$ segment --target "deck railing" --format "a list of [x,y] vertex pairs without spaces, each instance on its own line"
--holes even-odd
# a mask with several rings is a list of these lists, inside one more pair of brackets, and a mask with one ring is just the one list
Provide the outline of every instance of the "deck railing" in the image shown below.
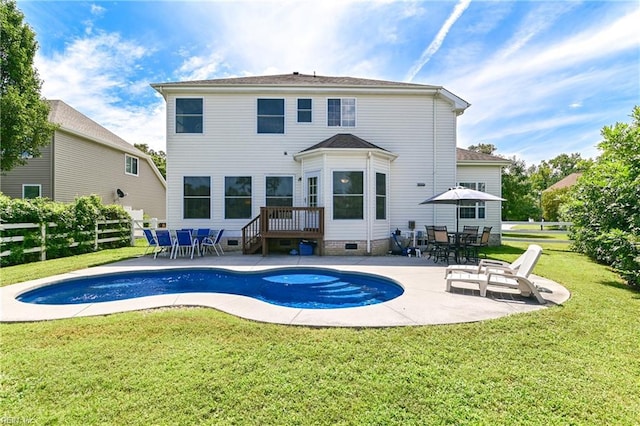
[[243,247],[243,253],[251,253],[260,246],[263,254],[267,254],[268,239],[285,238],[314,239],[321,243],[324,236],[324,207],[261,207],[259,216],[255,218],[242,229]]

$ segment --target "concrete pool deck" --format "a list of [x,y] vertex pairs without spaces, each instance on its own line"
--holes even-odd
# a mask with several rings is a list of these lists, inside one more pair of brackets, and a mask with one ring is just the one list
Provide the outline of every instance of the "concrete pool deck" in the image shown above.
[[[301,256],[271,255],[266,257],[231,253],[219,257],[210,255],[202,258],[172,260],[160,257],[154,260],[150,255],[37,280],[30,281],[0,288],[0,322],[26,322],[101,315],[171,306],[199,306],[212,308],[246,319],[262,322],[292,325],[331,327],[382,327],[428,325],[472,322],[498,318],[511,314],[531,312],[564,303],[570,298],[570,292],[559,284],[535,275],[530,277],[542,290],[547,305],[540,305],[533,299],[521,297],[517,292],[488,292],[486,297],[480,297],[477,286],[458,283],[451,293],[445,291],[444,264],[436,264],[425,258],[393,256],[366,257],[356,256]],[[393,279],[404,287],[404,293],[397,298],[383,303],[361,307],[334,309],[303,309],[278,306],[244,296],[225,294],[203,293],[172,294],[101,303],[70,305],[41,305],[18,302],[15,298],[26,291],[66,279],[108,273],[165,268],[212,267],[243,271],[262,270],[287,266],[304,266],[328,268],[381,275]]]

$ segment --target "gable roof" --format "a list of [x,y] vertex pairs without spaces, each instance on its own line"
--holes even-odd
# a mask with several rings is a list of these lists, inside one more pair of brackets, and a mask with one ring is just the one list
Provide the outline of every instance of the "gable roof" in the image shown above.
[[47,100],[50,106],[49,119],[50,122],[60,125],[59,129],[72,134],[132,155],[146,160],[152,168],[157,176],[166,188],[166,183],[150,156],[138,149],[134,146],[73,108],[61,100]]
[[543,191],[548,191],[561,189],[570,187],[576,184],[577,180],[583,173],[572,173],[554,184],[550,186]]
[[49,121],[60,125],[61,129],[75,134],[110,146],[116,149],[144,157],[146,154],[134,147],[134,146],[97,123],[73,108],[61,100],[47,100],[50,106]]
[[512,164],[510,160],[497,156],[477,152],[465,149],[460,148],[456,148],[457,164],[462,165],[466,164],[471,165],[507,165]]
[[152,84],[152,87],[181,86],[236,86],[251,85],[300,86],[314,86],[351,87],[363,86],[376,87],[397,87],[428,88],[437,89],[442,87],[410,83],[389,81],[341,76],[339,77],[302,74],[296,72],[288,74],[226,78],[205,80],[159,83]]
[[254,90],[258,88],[265,90],[271,88],[280,91],[286,88],[300,89],[305,88],[318,90],[323,89],[344,89],[374,91],[409,91],[413,93],[424,93],[436,96],[440,95],[451,102],[455,111],[461,115],[471,104],[440,86],[427,85],[412,83],[339,76],[340,77],[330,76],[311,75],[296,72],[289,74],[227,78],[177,82],[155,83],[150,85],[165,97],[167,92],[176,91],[204,92],[208,90],[218,91],[225,90]]

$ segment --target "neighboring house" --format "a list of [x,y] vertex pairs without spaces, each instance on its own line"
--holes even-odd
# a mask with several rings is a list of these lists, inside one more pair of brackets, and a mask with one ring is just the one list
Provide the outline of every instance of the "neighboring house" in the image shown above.
[[[330,77],[294,74],[152,84],[153,88],[164,96],[167,107],[167,221],[170,228],[224,228],[227,246],[240,245],[246,253],[265,246],[296,247],[295,237],[316,239],[323,254],[386,254],[389,249],[389,235],[395,228],[407,233],[412,224],[418,232],[433,224],[456,227],[455,207],[446,205],[419,205],[423,200],[460,183],[497,195],[501,194],[501,168],[506,160],[456,149],[457,119],[470,104],[442,87],[347,77]],[[488,225],[500,230],[500,203],[487,203],[481,206],[474,203],[462,209],[460,224]],[[304,223],[275,232],[275,227],[287,221]],[[281,241],[266,241],[267,234]],[[299,213],[297,207],[309,208]]]
[[577,180],[582,176],[582,173],[572,173],[570,174],[554,184],[550,186],[542,192],[550,191],[567,188],[571,187],[576,184]]
[[[41,156],[37,158],[29,158],[26,165],[18,166],[0,177],[0,191],[6,195],[15,198],[23,198],[46,197],[58,202],[72,202],[76,197],[94,194],[100,196],[105,204],[117,203],[136,210],[143,210],[145,215],[162,219],[166,218],[166,182],[149,156],[63,102],[59,100],[50,100],[49,121],[61,125],[54,133],[51,143],[41,150]],[[124,197],[118,196],[118,188],[121,192]]]

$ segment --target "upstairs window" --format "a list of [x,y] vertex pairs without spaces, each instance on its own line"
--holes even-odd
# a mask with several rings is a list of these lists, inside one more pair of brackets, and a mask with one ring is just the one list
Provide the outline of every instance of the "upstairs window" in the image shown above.
[[257,111],[257,132],[260,134],[284,134],[284,120],[285,116],[284,107],[284,99],[258,99]]
[[[485,202],[462,201],[460,202],[459,215],[459,219],[484,219],[486,214]],[[460,182],[459,186],[479,191],[486,192],[486,184],[481,182]]]
[[185,176],[183,182],[183,213],[184,219],[210,219],[211,215],[211,178],[207,176]]
[[328,122],[328,126],[333,127],[355,127],[356,119],[356,106],[354,98],[343,98],[341,99],[328,99],[328,107],[327,112]]
[[125,174],[129,175],[138,176],[138,158],[136,157],[125,154]]
[[297,123],[312,123],[312,99],[297,99]]
[[203,133],[203,98],[176,98],[176,133],[194,133],[199,134]]

